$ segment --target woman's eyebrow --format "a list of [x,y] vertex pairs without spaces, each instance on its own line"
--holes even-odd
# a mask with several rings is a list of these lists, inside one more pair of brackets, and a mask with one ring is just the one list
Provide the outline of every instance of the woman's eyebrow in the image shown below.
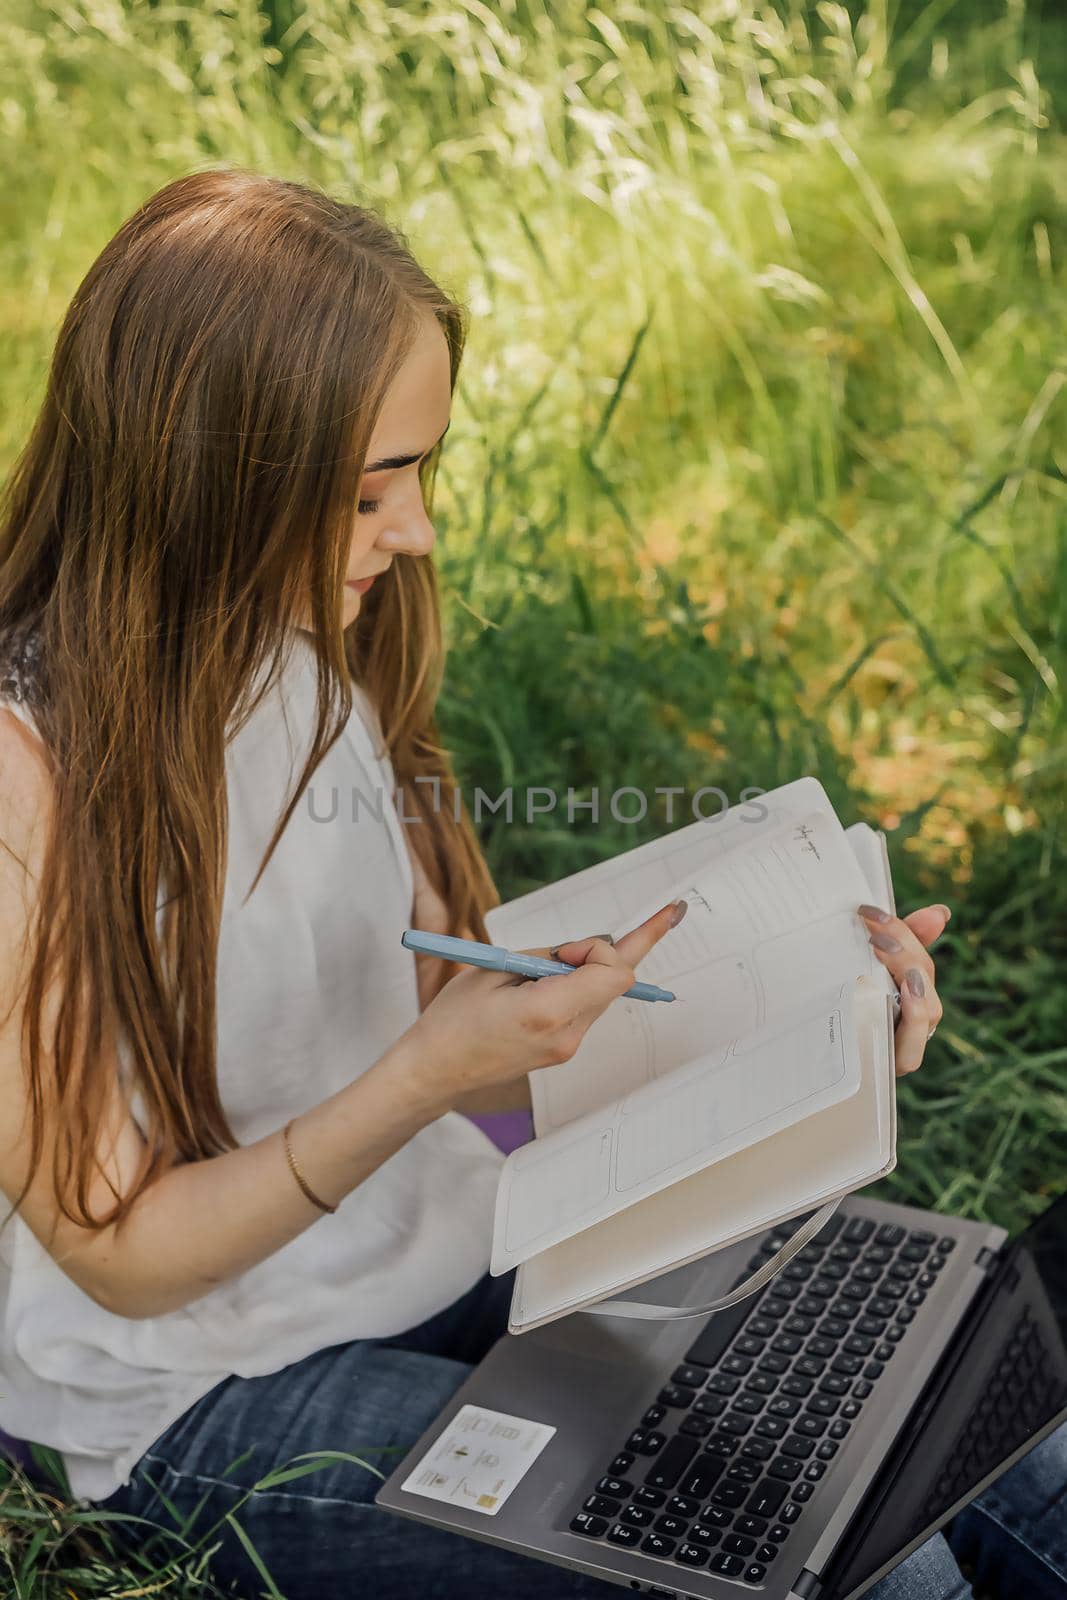
[[[364,466],[363,471],[367,474],[378,471],[402,468],[419,460],[420,454],[410,454],[384,458]],[[450,421],[435,443],[440,443],[450,429],[451,423]]]

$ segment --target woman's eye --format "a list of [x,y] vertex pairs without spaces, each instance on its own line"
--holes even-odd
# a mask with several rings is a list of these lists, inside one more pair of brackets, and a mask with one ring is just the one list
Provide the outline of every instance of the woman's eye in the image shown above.
[[361,514],[375,514],[380,508],[381,500],[360,500],[358,503],[358,512]]

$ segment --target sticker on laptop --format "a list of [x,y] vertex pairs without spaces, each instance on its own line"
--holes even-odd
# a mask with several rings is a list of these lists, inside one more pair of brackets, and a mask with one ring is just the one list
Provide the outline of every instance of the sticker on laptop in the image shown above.
[[461,1506],[486,1515],[495,1515],[557,1431],[551,1426],[467,1404],[460,1410],[402,1484],[402,1491]]

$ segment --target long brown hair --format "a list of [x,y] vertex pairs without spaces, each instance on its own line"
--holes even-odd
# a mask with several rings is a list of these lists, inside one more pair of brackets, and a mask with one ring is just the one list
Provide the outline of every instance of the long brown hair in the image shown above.
[[[40,687],[34,706],[54,790],[22,1030],[32,1131],[30,1173],[11,1213],[25,1196],[42,1157],[44,1103],[54,1106],[60,1131],[51,1171],[62,1214],[91,1228],[118,1221],[160,1170],[237,1146],[219,1100],[216,1072],[216,959],[227,850],[225,746],[275,681],[293,608],[309,598],[318,677],[317,720],[310,754],[257,873],[256,884],[317,765],[342,732],[356,679],[375,703],[398,782],[423,821],[408,832],[458,931],[487,937],[482,914],[499,900],[435,727],[434,708],[444,667],[437,578],[431,558],[397,554],[348,629],[341,628],[343,586],[362,469],[381,401],[428,311],[448,337],[453,391],[466,333],[466,313],[415,262],[404,236],[371,211],[297,183],[232,169],[187,174],[150,197],[106,245],[75,293],[59,332],[41,410],[0,502],[0,637],[33,634],[39,645]],[[103,1049],[114,1028],[126,1036],[149,1121],[147,1157],[136,1184],[100,1219],[87,1204],[113,1059]],[[42,1014],[55,963],[59,998],[51,1041],[43,1042]],[[429,505],[440,446],[419,467]],[[162,939],[155,924],[163,887],[167,895]]]

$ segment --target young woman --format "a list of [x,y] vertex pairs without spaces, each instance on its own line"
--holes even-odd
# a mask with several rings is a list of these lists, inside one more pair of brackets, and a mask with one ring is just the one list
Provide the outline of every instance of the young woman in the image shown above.
[[[307,1451],[410,1446],[505,1325],[510,1282],[485,1275],[499,1155],[463,1113],[528,1103],[528,1071],[566,1060],[676,918],[669,904],[614,945],[594,935],[560,947],[575,975],[533,982],[411,958],[399,939],[408,924],[486,938],[483,913],[498,900],[433,722],[443,658],[428,502],[463,345],[464,315],[377,216],[302,186],[238,171],[213,171],[171,182],[123,224],[77,290],[58,337],[43,408],[8,486],[0,529],[0,633],[6,650],[0,723],[0,1184],[11,1205],[0,1239],[0,1419],[10,1431],[61,1450],[76,1496],[173,1526],[160,1493],[185,1517],[204,1499],[193,1535],[217,1521],[271,1468]],[[357,1572],[368,1594],[435,1596],[506,1584],[514,1597],[608,1594],[600,1583],[388,1516],[371,1505],[378,1480],[356,1461],[341,1459],[247,1500],[238,1519],[288,1600],[346,1593]],[[879,952],[902,986],[897,1065],[914,1070],[941,1013],[928,946],[943,929],[948,908],[870,923]],[[239,1536],[221,1520],[216,1576],[261,1586]]]

